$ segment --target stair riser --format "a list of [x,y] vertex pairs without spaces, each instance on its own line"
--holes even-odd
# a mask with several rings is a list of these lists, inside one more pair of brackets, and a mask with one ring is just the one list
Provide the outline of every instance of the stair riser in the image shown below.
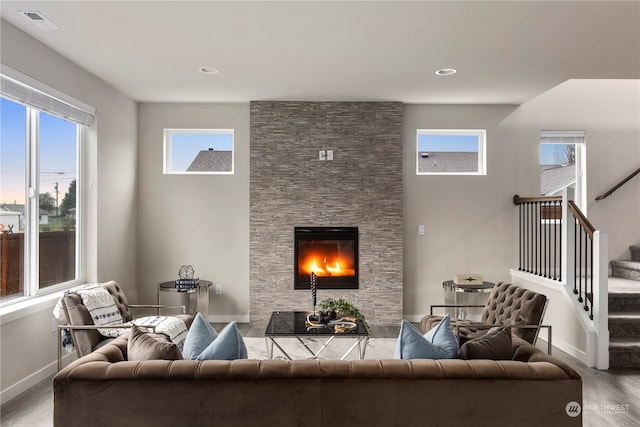
[[617,319],[609,319],[609,328],[610,338],[634,338],[640,341],[640,324],[637,320]]
[[630,351],[620,351],[614,348],[610,348],[609,357],[609,368],[636,368],[640,367],[640,350]]
[[640,312],[640,295],[631,297],[620,297],[610,294],[608,306],[609,312]]
[[621,266],[611,265],[612,272],[612,276],[631,280],[640,281],[640,271],[623,267]]

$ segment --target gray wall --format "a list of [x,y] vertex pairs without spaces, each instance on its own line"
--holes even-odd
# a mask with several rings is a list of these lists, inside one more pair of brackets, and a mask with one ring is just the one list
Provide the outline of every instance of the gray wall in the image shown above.
[[[140,273],[137,281],[142,301],[156,301],[157,283],[177,278],[180,265],[193,265],[197,277],[221,284],[223,292],[220,296],[210,292],[210,321],[249,321],[249,104],[167,104],[141,103],[139,107],[139,162],[137,179],[139,191],[139,257]],[[235,166],[233,175],[163,175],[163,128],[194,129],[234,129]],[[170,300],[174,295],[162,293],[162,303],[185,302]]]
[[[404,316],[415,321],[429,311],[429,304],[444,304],[443,281],[452,280],[455,273],[477,273],[492,282],[509,279],[508,268],[517,263],[517,235],[515,211],[511,199],[516,191],[514,159],[519,141],[507,138],[499,129],[500,125],[517,107],[506,105],[406,105],[404,109],[404,237],[405,251],[404,274]],[[487,129],[487,172],[486,176],[416,175],[416,129]],[[418,236],[419,224],[425,225],[425,236]]]
[[[402,267],[403,250],[402,239],[402,103],[251,102],[250,256],[251,321],[264,326],[272,310],[311,309],[311,296],[308,290],[293,290],[294,226],[357,226],[359,230],[360,286],[358,290],[325,290],[317,292],[319,301],[327,297],[345,297],[358,306],[370,322],[381,325],[398,323],[402,317],[402,296],[403,290]],[[334,161],[318,161],[318,152],[322,149],[334,149]]]

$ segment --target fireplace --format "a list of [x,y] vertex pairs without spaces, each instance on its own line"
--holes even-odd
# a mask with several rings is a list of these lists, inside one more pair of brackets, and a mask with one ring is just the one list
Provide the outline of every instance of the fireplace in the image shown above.
[[310,289],[310,276],[313,271],[317,278],[317,289],[358,289],[358,227],[295,227],[294,232],[295,238],[294,263],[294,289]]

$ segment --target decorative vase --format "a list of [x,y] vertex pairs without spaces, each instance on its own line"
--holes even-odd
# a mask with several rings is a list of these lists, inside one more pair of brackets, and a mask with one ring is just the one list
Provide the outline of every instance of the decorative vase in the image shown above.
[[193,279],[194,275],[194,270],[192,266],[190,265],[184,265],[180,267],[179,272],[179,278],[182,279]]

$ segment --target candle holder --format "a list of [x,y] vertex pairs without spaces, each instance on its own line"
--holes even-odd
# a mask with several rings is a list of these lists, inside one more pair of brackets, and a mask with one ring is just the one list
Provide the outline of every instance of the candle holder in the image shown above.
[[313,314],[314,318],[316,314],[317,294],[317,278],[315,273],[311,271],[310,278],[310,286],[312,298]]

